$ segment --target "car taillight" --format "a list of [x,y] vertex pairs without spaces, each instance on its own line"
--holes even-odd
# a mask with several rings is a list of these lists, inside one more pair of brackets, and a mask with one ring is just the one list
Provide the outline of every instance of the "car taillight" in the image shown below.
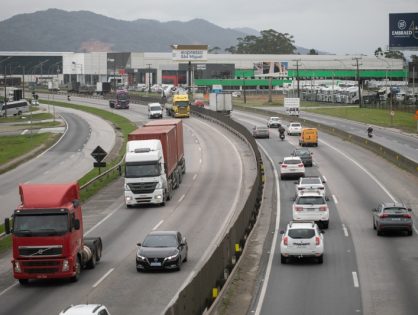
[[281,164],[281,165],[282,168],[286,168],[288,166],[285,164]]
[[296,206],[295,209],[295,211],[303,211],[303,207],[300,207]]
[[316,244],[317,246],[320,245],[320,237],[316,236],[315,239]]
[[403,217],[406,218],[411,218],[411,214],[403,214]]
[[284,245],[288,245],[288,237],[287,236],[283,238],[283,243]]
[[321,211],[327,211],[327,207],[325,206],[320,206],[319,209]]
[[298,164],[298,167],[303,167],[304,166],[302,162],[301,164]]
[[387,213],[382,213],[384,214],[380,214],[379,217],[381,218],[385,218],[389,216]]

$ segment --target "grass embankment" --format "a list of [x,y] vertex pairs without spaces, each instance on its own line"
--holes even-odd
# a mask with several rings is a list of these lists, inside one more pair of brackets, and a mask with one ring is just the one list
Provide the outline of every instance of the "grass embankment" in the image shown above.
[[[71,103],[71,104],[63,102],[42,100],[42,103],[47,104],[75,109],[91,113],[100,117],[112,123],[116,129],[120,132],[123,138],[122,144],[119,151],[114,156],[111,161],[107,161],[107,167],[100,169],[102,173],[119,162],[125,153],[125,144],[129,133],[137,128],[135,124],[123,117],[104,110]],[[119,176],[117,172],[112,172],[108,176],[104,176],[100,181],[97,181],[81,192],[81,200],[85,201],[94,194],[117,178]],[[93,169],[80,179],[78,182],[80,186],[86,183],[98,175],[99,175],[98,169]],[[11,237],[6,237],[0,240],[0,254],[11,247]],[[4,229],[4,225],[0,223],[0,234]]]

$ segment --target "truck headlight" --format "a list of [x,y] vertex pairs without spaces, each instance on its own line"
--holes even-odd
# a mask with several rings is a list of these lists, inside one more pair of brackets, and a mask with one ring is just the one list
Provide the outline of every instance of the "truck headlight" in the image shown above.
[[64,272],[69,271],[70,267],[69,269],[69,263],[67,259],[65,259],[64,261],[63,259],[62,271]]
[[158,182],[155,188],[157,189],[161,189],[162,187],[162,182]]
[[125,191],[131,191],[131,190],[128,184],[125,184],[125,188],[124,186]]
[[14,271],[17,273],[21,273],[22,271],[20,265],[21,264],[17,261],[15,261],[14,264]]

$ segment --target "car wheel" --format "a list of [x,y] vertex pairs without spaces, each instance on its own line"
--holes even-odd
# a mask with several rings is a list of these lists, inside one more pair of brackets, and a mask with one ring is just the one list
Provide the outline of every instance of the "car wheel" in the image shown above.
[[141,272],[142,271],[141,268],[137,267],[136,268],[137,272]]
[[409,231],[407,231],[407,235],[410,236],[411,236],[413,235],[413,231],[411,230]]
[[379,229],[377,229],[377,234],[378,236],[382,236],[383,232]]
[[328,229],[329,227],[329,220],[327,221],[322,221],[323,228]]
[[286,257],[282,255],[281,256],[281,264],[286,264],[287,262],[287,257]]
[[181,255],[179,261],[180,262],[178,262],[176,270],[179,271],[181,271],[181,266],[182,260]]
[[18,280],[21,285],[23,286],[28,285],[29,281],[29,279],[20,279]]
[[188,260],[188,253],[186,253],[185,258],[184,257],[183,262],[187,262]]
[[323,255],[319,256],[317,260],[318,264],[323,264]]

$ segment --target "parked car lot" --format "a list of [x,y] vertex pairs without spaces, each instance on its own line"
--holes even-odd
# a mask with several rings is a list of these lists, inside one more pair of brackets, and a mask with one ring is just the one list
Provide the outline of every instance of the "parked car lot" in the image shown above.
[[283,158],[283,161],[279,163],[280,165],[280,175],[281,179],[283,179],[287,177],[303,177],[305,174],[305,168],[302,161],[299,157],[295,157],[289,156],[291,157],[287,157]]
[[372,209],[373,217],[373,228],[377,231],[377,235],[381,235],[385,232],[390,231],[397,231],[406,232],[409,237],[413,234],[413,222],[411,213],[411,209],[406,207],[403,203],[380,203],[376,209]]
[[269,129],[263,126],[254,126],[252,130],[252,134],[254,138],[269,138]]
[[323,264],[324,248],[324,242],[323,231],[320,231],[317,224],[311,221],[303,222],[297,222],[291,221],[287,226],[285,231],[281,231],[282,237],[280,245],[281,263],[286,264],[291,258],[295,258],[299,259],[304,258],[315,258],[319,264]]
[[136,256],[136,268],[138,272],[153,269],[167,269],[180,270],[182,263],[187,261],[188,253],[188,247],[186,238],[182,236],[180,232],[176,231],[151,231],[145,238],[142,244],[140,243],[137,244],[138,248]]

